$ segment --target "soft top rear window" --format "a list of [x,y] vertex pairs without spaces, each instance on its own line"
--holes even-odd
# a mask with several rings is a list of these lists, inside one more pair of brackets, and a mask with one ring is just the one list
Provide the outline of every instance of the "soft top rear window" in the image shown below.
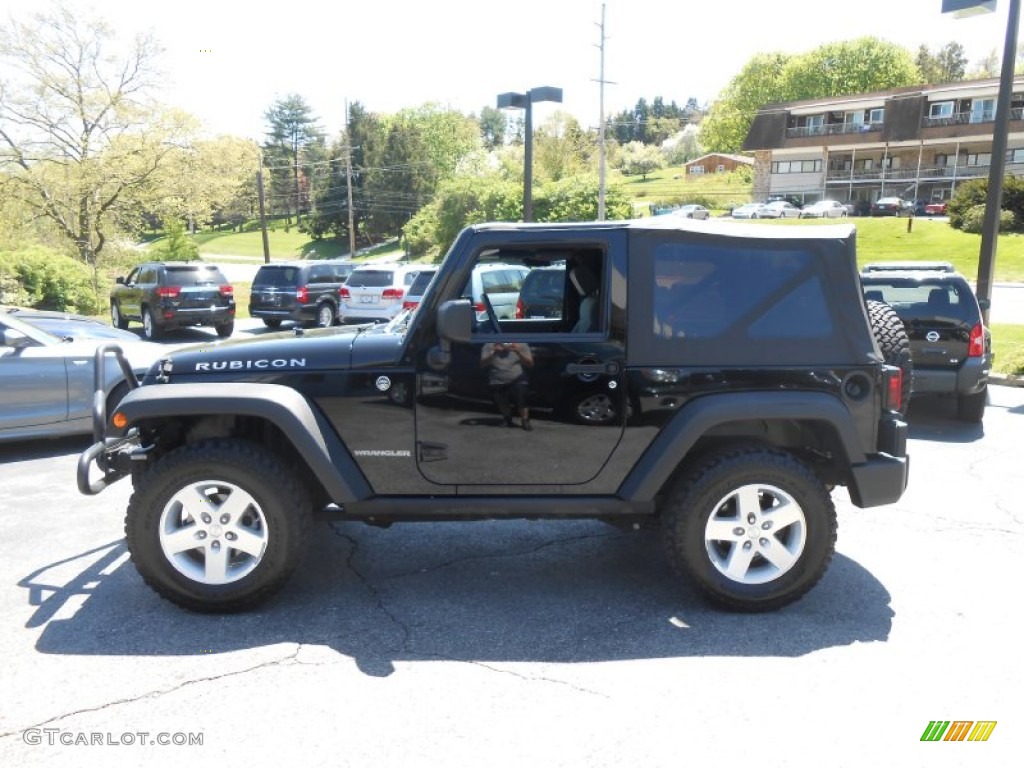
[[393,285],[394,273],[392,270],[362,269],[355,269],[346,282],[347,287],[388,287]]
[[200,267],[184,266],[166,266],[165,270],[168,283],[183,286],[191,286],[209,284],[226,284],[226,279],[217,267]]

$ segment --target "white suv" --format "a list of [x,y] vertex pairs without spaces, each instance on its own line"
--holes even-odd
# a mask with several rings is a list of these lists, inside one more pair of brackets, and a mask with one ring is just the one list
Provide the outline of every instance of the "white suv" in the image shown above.
[[372,264],[364,264],[355,268],[344,284],[339,289],[338,318],[341,323],[362,322],[388,322],[401,311],[406,292],[420,271],[424,269],[422,265]]
[[463,293],[464,297],[471,298],[477,311],[478,319],[483,320],[487,317],[483,296],[487,295],[499,320],[515,318],[518,299],[522,283],[531,270],[523,265],[497,264],[478,264],[472,272],[472,284]]

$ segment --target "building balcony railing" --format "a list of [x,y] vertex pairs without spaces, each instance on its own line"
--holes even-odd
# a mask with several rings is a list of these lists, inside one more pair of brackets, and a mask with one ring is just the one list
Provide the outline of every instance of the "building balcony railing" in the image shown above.
[[951,166],[914,168],[854,170],[829,169],[825,179],[829,182],[872,181],[916,179],[952,178],[963,179],[987,176],[989,172],[989,165],[962,165],[955,168]]
[[[949,115],[932,117],[927,115],[922,121],[922,126],[926,128],[931,127],[972,124],[992,123],[995,119],[995,110],[971,111],[960,112]],[[1010,120],[1021,121],[1024,117],[1024,108],[1019,107],[1010,110]]]
[[841,123],[790,128],[786,129],[786,138],[794,138],[846,134],[864,133],[882,130],[883,123]]

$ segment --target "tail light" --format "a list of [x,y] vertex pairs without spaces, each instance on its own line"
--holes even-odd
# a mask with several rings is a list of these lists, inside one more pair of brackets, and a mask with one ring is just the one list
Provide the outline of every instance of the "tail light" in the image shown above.
[[516,300],[517,301],[515,313],[515,319],[524,319],[525,309],[521,297]]
[[297,288],[296,295],[296,301],[301,304],[304,304],[308,302],[308,288],[305,286],[301,286]]
[[402,299],[404,295],[404,288],[388,288],[383,291],[381,295],[382,300],[391,300],[396,301]]
[[888,410],[898,411],[902,409],[903,375],[902,369],[894,366],[886,366],[884,370],[885,380],[883,394],[883,409]]
[[419,302],[415,300],[407,300],[403,302],[402,307],[403,310],[412,310],[417,307]]
[[156,288],[156,294],[162,298],[177,298],[180,294],[181,290],[181,286],[164,286]]
[[339,288],[339,296],[341,299],[348,300],[352,297],[348,288],[344,286]]
[[979,357],[983,356],[985,351],[984,330],[981,323],[974,325],[970,332],[969,338],[968,357]]
[[475,312],[482,314],[486,314],[486,308],[482,302],[477,302],[475,306]]
[[233,296],[233,285],[221,285],[219,288],[221,296],[228,297]]

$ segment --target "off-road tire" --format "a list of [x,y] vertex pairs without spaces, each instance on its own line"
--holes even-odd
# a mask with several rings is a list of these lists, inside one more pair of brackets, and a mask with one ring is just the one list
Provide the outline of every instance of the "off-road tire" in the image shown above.
[[[666,497],[661,511],[663,540],[670,563],[676,572],[695,583],[704,595],[713,602],[728,609],[749,612],[776,610],[799,599],[821,579],[834,553],[837,531],[836,512],[828,491],[808,467],[786,452],[764,446],[747,444],[711,454],[677,480]],[[762,554],[776,551],[790,562],[775,576],[775,564]],[[737,570],[735,578],[721,571],[724,562],[727,566],[735,561]],[[765,502],[781,498],[786,504],[773,508]],[[746,569],[739,573],[745,558]]]
[[[231,612],[247,609],[265,600],[284,585],[297,564],[307,540],[312,508],[310,497],[293,472],[265,447],[242,440],[218,438],[182,446],[158,461],[138,479],[125,517],[125,532],[130,555],[142,579],[162,597],[182,607],[199,612]],[[251,502],[232,517],[213,519],[214,526],[202,531],[202,543],[178,553],[174,564],[165,552],[163,543],[171,544],[174,533],[203,529],[195,518],[191,527],[181,519],[186,491],[195,494],[197,488],[205,489],[216,486],[225,488],[223,495],[213,491],[198,494],[203,509],[209,495],[210,510],[218,515],[217,500],[225,507],[233,494],[239,493],[238,500]],[[204,546],[212,546],[213,537],[225,542],[222,546],[245,566],[237,578],[231,577],[232,562],[225,569],[226,577],[218,583],[206,583],[183,572],[182,565],[197,571],[208,567],[208,549],[198,552]],[[256,530],[265,541],[258,559],[230,546],[230,531]],[[259,527],[242,528],[254,519],[263,524]]]
[[987,400],[987,384],[980,392],[967,395],[962,395],[957,398],[957,416],[960,421],[971,423],[979,423],[983,421]]
[[901,405],[898,413],[906,414],[912,392],[913,376],[912,353],[908,335],[903,322],[889,304],[875,300],[867,300],[866,303],[872,331],[886,364],[898,367],[902,370]]

